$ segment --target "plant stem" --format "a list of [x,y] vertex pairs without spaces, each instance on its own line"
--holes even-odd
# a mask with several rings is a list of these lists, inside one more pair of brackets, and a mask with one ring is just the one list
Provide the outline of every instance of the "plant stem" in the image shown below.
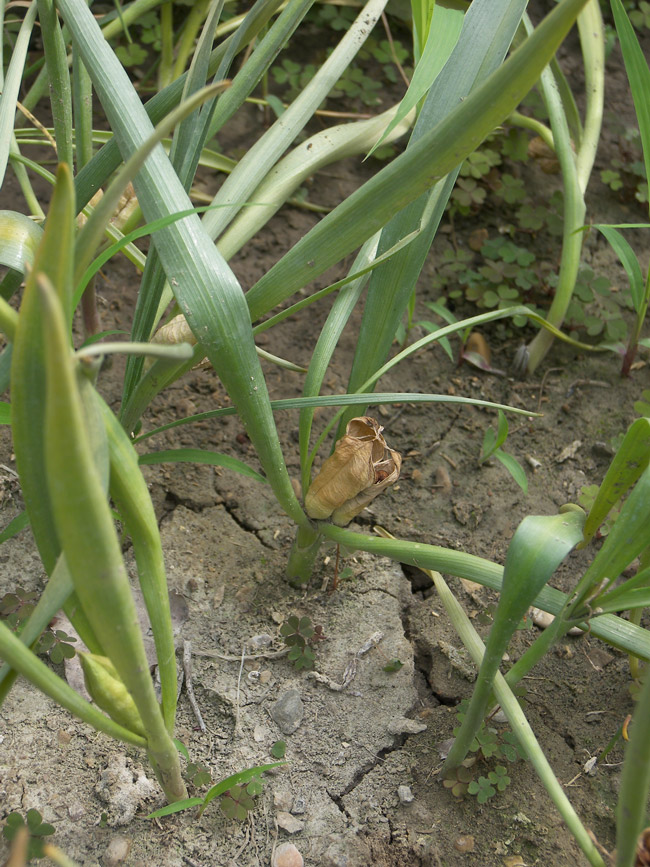
[[650,738],[648,732],[650,725],[650,676],[646,676],[645,681],[637,702],[630,729],[631,733],[630,741],[626,749],[617,808],[617,867],[631,867],[635,862],[635,856],[638,838],[647,822],[647,800],[650,787]]
[[[583,225],[586,210],[584,195],[592,168],[599,139],[602,119],[604,86],[604,39],[602,18],[597,0],[590,0],[578,17],[586,81],[587,105],[585,124],[581,141],[576,144],[578,151],[574,154],[566,115],[552,71],[548,68],[542,73],[541,82],[544,99],[549,113],[556,153],[560,162],[564,188],[564,220],[561,262],[555,296],[547,317],[548,322],[558,328],[562,325],[573,293],[579,268],[584,235],[577,230]],[[553,339],[549,331],[540,331],[528,346],[527,372],[532,375],[550,348]]]
[[316,557],[320,548],[323,538],[319,530],[312,527],[298,527],[296,536],[289,557],[286,569],[286,573],[292,584],[298,585],[306,583],[310,579]]
[[[445,573],[475,581],[496,591],[501,591],[503,567],[489,560],[463,552],[431,545],[400,540],[375,538],[321,521],[317,527],[324,537],[340,544],[352,551],[362,550],[422,569],[437,569]],[[591,634],[624,651],[633,653],[650,662],[650,638],[647,630],[641,629],[615,615],[602,615],[590,621]],[[558,614],[566,604],[567,596],[556,589],[547,586],[538,594],[533,604],[553,614]],[[575,623],[585,629],[587,624]]]

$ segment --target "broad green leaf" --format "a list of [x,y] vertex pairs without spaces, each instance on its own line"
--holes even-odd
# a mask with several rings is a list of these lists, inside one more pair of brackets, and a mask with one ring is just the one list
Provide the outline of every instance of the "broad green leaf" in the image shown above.
[[443,773],[458,766],[465,758],[472,742],[482,724],[496,675],[509,642],[519,623],[537,595],[572,548],[581,540],[584,512],[570,511],[556,516],[527,516],[519,525],[507,551],[500,597],[485,647],[485,651],[471,699],[465,717],[443,767]]
[[528,516],[521,522],[508,548],[504,569],[503,583],[498,607],[495,615],[488,645],[494,644],[497,653],[501,650],[501,656],[512,634],[534,599],[566,556],[581,540],[585,516],[583,512],[571,510],[554,516]]
[[650,419],[642,418],[634,421],[626,433],[622,443],[612,461],[600,486],[595,500],[588,514],[584,529],[584,544],[588,543],[606,518],[612,508],[636,482],[647,467],[650,461]]
[[11,404],[6,402],[0,402],[0,424],[11,424]]
[[139,456],[139,464],[144,465],[184,462],[204,464],[215,466],[220,466],[239,473],[262,483],[268,483],[265,478],[242,461],[224,454],[200,449],[185,448],[166,450],[146,454]]

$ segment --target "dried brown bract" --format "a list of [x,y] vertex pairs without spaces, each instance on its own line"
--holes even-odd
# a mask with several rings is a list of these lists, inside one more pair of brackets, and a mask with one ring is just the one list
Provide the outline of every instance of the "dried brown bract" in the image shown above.
[[382,433],[383,429],[375,419],[370,417],[358,417],[350,421],[346,428],[346,433],[336,444],[334,453],[327,459],[308,490],[305,500],[306,511],[310,517],[321,520],[329,518],[338,526],[345,526],[386,488],[398,481],[401,467],[401,455],[388,447]]

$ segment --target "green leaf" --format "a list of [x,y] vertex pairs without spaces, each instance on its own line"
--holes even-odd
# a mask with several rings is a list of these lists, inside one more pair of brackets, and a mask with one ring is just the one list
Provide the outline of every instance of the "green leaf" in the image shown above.
[[23,512],[9,522],[9,523],[0,534],[0,544],[12,538],[24,529],[30,525],[29,517],[26,512]]
[[273,757],[277,759],[284,759],[286,752],[286,742],[281,740],[275,742],[272,746],[270,752]]
[[630,291],[634,308],[638,313],[643,307],[645,291],[645,283],[639,262],[630,244],[619,231],[611,226],[595,223],[594,228],[598,229],[605,237],[619,258],[628,276],[630,287]]
[[526,474],[522,466],[516,458],[498,448],[494,453],[494,457],[502,463],[522,490],[526,494],[528,490],[528,482]]
[[626,14],[621,0],[611,0],[612,10],[624,60],[625,66],[633,97],[643,150],[646,173],[646,177],[650,179],[650,70],[642,49]]
[[398,671],[402,668],[404,664],[397,658],[390,660],[383,668],[382,671],[389,673],[394,673]]
[[446,8],[438,4],[434,8],[432,22],[433,26],[428,28],[426,40],[422,54],[417,64],[407,92],[400,104],[397,113],[375,145],[368,151],[368,156],[372,155],[387,137],[392,129],[425,97],[435,79],[444,65],[458,39],[465,16],[460,9]]
[[154,452],[139,456],[139,464],[146,465],[186,462],[220,466],[239,473],[262,483],[267,484],[267,479],[240,460],[224,454],[206,450],[185,448],[187,449],[173,449]]
[[184,757],[189,763],[190,760],[190,755],[188,750],[184,743],[178,738],[174,738],[173,740],[178,750]]
[[[255,766],[243,771],[231,775],[213,786],[205,795],[200,813],[203,813],[210,801],[228,791],[234,786],[242,786],[248,783],[253,777],[258,776],[266,771],[287,764],[281,761],[272,763]],[[155,813],[150,815],[153,816],[158,815]]]
[[583,546],[589,542],[614,506],[638,480],[650,462],[650,418],[642,418],[634,421],[628,430],[612,461],[600,486],[594,502],[585,521]]

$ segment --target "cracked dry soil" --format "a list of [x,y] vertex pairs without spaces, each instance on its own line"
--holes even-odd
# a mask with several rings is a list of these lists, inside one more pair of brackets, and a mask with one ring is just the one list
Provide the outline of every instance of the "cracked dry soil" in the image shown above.
[[[266,867],[278,842],[293,840],[310,867],[437,867],[441,865],[573,865],[586,863],[528,764],[510,765],[511,786],[487,805],[455,799],[438,783],[439,744],[452,736],[456,704],[471,693],[474,672],[425,575],[367,555],[349,557],[350,572],[331,593],[335,550],[325,548],[309,587],[295,590],[283,578],[293,531],[266,488],[251,480],[205,466],[144,467],[160,521],[171,591],[182,616],[179,639],[191,643],[194,692],[207,730],[201,732],[184,693],[180,697],[178,733],[195,761],[208,765],[215,781],[246,767],[271,761],[270,748],[279,738],[287,742],[287,766],[267,774],[256,808],[242,824],[227,820],[214,801],[200,819],[190,812],[151,822],[143,816],[163,804],[141,755],[93,732],[20,680],[0,710],[0,817],[35,807],[56,827],[55,842],[79,864],[172,867]],[[543,412],[543,418],[513,417],[507,447],[526,467],[530,491],[525,497],[500,465],[478,467],[483,431],[495,417],[478,409],[448,405],[383,407],[378,412],[390,445],[405,455],[401,481],[358,518],[355,527],[368,533],[377,522],[399,537],[460,549],[502,562],[512,533],[526,514],[553,514],[562,503],[576,499],[583,485],[600,483],[612,453],[610,439],[626,429],[634,416],[633,403],[650,384],[646,365],[621,382],[615,357],[582,355],[557,345],[533,381],[522,382],[455,367],[439,348],[418,355],[384,378],[384,390],[432,391],[483,398]],[[586,762],[604,749],[632,706],[627,658],[590,636],[568,639],[526,678],[526,712],[545,752],[583,820],[607,849],[614,848],[614,814],[622,753],[618,746],[592,776],[583,771]],[[316,221],[316,216],[286,207],[232,264],[245,289]],[[161,394],[144,420],[145,429],[228,403],[215,372],[200,369]],[[172,429],[142,444],[142,451],[185,446],[226,452],[256,464],[247,438],[236,417]],[[19,587],[42,589],[44,576],[28,532],[0,547],[0,595]],[[137,282],[129,264],[113,263],[98,285],[105,328],[129,328]],[[263,349],[306,363],[327,311],[320,308],[260,336]],[[305,615],[322,628],[314,672],[295,671],[282,651],[279,627],[291,614]],[[310,197],[329,207],[365,179],[367,167],[350,160],[317,178]],[[1,432],[2,525],[21,509],[7,431]],[[359,315],[346,332],[325,383],[327,392],[344,391]],[[489,591],[450,582],[482,633],[481,613],[496,597]],[[281,412],[278,425],[290,473],[298,476],[297,417]],[[602,241],[590,236],[584,258],[619,283],[624,279]],[[266,368],[272,398],[300,395],[300,375]],[[520,338],[489,333],[495,367],[507,369]],[[584,551],[570,556],[551,583],[568,591],[586,561]],[[112,407],[119,406],[120,359],[101,375],[100,388]],[[587,213],[629,219],[630,213],[595,191]],[[418,305],[433,298],[431,279],[440,247],[436,245],[420,281]],[[496,232],[498,214],[481,214],[476,222],[454,229],[460,246],[478,223]],[[260,120],[251,110],[227,147],[237,148]],[[625,91],[624,75],[615,65],[608,80],[610,102]],[[508,654],[515,660],[535,635],[527,629],[516,634]],[[394,657],[403,664],[397,673],[383,671]],[[616,147],[605,134],[604,149]],[[540,462],[535,472],[526,457]]]

